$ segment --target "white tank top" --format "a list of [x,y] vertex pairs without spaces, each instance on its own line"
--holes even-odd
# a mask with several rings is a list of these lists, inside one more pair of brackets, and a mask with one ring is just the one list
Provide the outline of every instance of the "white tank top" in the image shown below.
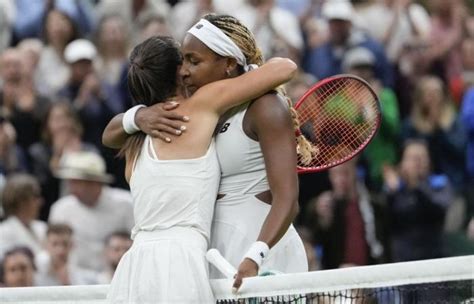
[[152,142],[147,135],[134,168],[130,182],[131,193],[133,198],[135,225],[132,230],[132,239],[140,231],[164,230],[175,226],[192,228],[202,233],[209,243],[211,226],[217,192],[219,186],[220,170],[213,139],[206,154],[198,158],[173,160],[159,160],[153,148]]
[[220,129],[216,137],[216,147],[221,169],[221,179],[219,191],[220,194],[248,194],[255,195],[269,189],[265,168],[264,159],[259,142],[252,139],[247,136],[243,128],[243,119],[250,103],[236,109],[236,113],[225,122]]

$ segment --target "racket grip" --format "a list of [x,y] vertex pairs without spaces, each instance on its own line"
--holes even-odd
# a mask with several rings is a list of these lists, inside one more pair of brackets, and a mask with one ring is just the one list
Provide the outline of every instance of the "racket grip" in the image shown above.
[[213,248],[207,251],[206,256],[207,261],[213,265],[223,274],[228,278],[234,278],[234,277],[237,272],[237,271],[220,253],[217,249]]

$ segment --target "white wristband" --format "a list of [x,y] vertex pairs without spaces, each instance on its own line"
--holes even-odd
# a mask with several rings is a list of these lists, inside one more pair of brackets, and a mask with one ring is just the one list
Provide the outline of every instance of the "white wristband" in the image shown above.
[[268,245],[265,243],[261,241],[256,241],[258,242],[253,243],[245,255],[244,258],[248,258],[252,260],[260,267],[262,264],[264,259],[267,255],[270,249]]
[[125,113],[122,120],[122,124],[124,131],[128,134],[133,134],[141,130],[139,128],[136,124],[135,121],[135,116],[137,111],[141,108],[146,107],[145,105],[136,105],[125,112]]

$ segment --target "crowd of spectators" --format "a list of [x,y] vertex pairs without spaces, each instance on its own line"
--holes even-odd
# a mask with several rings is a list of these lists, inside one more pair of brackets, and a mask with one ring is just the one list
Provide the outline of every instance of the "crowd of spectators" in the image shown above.
[[375,138],[358,158],[324,172],[300,176],[300,212],[295,222],[304,241],[311,271],[367,264],[416,260],[474,253],[474,5],[468,0],[173,0],[0,0],[0,286],[20,286],[98,284],[109,283],[120,258],[131,245],[129,233],[133,223],[132,199],[124,178],[124,162],[116,157],[116,152],[101,145],[102,131],[113,116],[131,107],[126,81],[129,52],[133,46],[153,35],[169,35],[181,42],[187,30],[204,14],[213,12],[234,15],[252,30],[265,57],[291,57],[300,67],[299,73],[285,88],[295,102],[318,80],[340,73],[354,74],[367,80],[379,96],[382,112],[382,124]]

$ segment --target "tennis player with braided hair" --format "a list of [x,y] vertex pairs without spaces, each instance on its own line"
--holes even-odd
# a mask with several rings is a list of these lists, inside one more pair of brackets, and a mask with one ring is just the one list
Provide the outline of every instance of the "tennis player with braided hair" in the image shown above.
[[[262,96],[233,109],[226,113],[217,132],[216,147],[221,167],[221,180],[218,199],[216,203],[211,238],[211,247],[217,248],[232,265],[239,269],[233,286],[239,288],[243,277],[255,276],[258,271],[275,270],[287,273],[307,271],[307,260],[303,244],[295,229],[291,224],[298,210],[298,186],[297,182],[295,132],[287,101],[273,90]],[[235,77],[244,73],[248,64],[262,65],[263,58],[250,31],[232,16],[210,14],[203,17],[187,34],[182,45],[183,63],[181,75],[188,94],[193,94],[199,87],[217,80]],[[173,134],[184,123],[171,119],[183,118],[173,112],[163,111],[162,105],[139,110],[134,120],[136,108],[128,111],[122,121],[123,115],[116,116],[104,132],[104,144],[113,147],[120,147],[127,135],[124,128],[131,134],[137,126],[131,127],[135,120],[142,131],[162,138],[169,137],[162,132],[167,130]],[[228,49],[230,40],[236,47]],[[190,123],[197,118],[191,117]]]
[[297,67],[290,59],[274,58],[259,69],[245,74],[240,77],[214,82],[199,89],[189,98],[181,98],[178,72],[182,63],[182,58],[175,41],[169,37],[152,37],[135,47],[130,56],[130,65],[128,73],[128,86],[134,102],[149,105],[172,98],[180,101],[179,114],[191,115],[195,119],[189,122],[190,131],[170,144],[150,137],[140,132],[128,138],[121,151],[126,157],[126,178],[129,182],[134,202],[134,213],[135,225],[132,231],[133,245],[122,258],[113,277],[107,300],[114,303],[215,303],[210,285],[205,254],[209,244],[213,212],[219,184],[219,167],[213,135],[220,115],[239,104],[261,95],[273,87],[291,79]]

